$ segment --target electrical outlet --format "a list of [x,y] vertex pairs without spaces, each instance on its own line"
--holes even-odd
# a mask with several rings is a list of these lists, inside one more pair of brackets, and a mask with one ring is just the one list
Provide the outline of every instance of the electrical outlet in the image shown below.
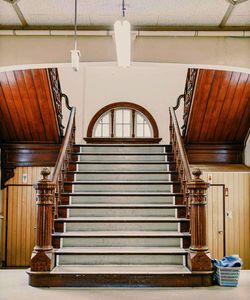
[[27,183],[28,181],[28,175],[27,174],[23,174],[22,177],[22,181],[23,183]]
[[226,212],[226,217],[230,219],[232,219],[232,211],[231,210]]
[[208,174],[207,179],[208,183],[211,184],[213,183],[213,178],[212,174]]

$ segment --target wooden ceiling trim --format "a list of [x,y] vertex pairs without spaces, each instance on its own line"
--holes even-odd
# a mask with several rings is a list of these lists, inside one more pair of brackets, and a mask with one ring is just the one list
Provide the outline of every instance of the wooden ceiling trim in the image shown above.
[[4,100],[1,101],[2,98],[3,100],[3,94],[1,86],[1,83],[0,86],[0,143],[2,139],[3,140],[8,140],[9,136],[9,132],[5,130],[3,130],[6,125],[4,121],[4,114],[2,110],[2,105]]
[[22,72],[18,71],[15,71],[15,75],[18,82],[19,89],[21,100],[22,98],[23,105],[25,109],[25,112],[27,120],[29,120],[28,123],[29,128],[32,139],[32,140],[39,141],[40,141],[40,138],[37,130],[34,130],[34,129],[36,125],[35,118],[35,114],[32,108],[33,108],[32,102],[30,99],[25,80],[24,74],[23,70]]
[[27,91],[31,105],[31,108],[33,112],[33,114],[36,118],[34,123],[34,127],[38,133],[39,137],[39,141],[45,141],[46,139],[45,132],[45,128],[43,122],[42,116],[39,103],[37,94],[35,89],[34,88],[34,80],[33,75],[31,70],[26,70],[24,73],[23,71],[25,83]]
[[[31,133],[29,124],[28,124],[26,112],[25,108],[23,104],[23,99],[20,94],[19,88],[19,84],[17,81],[15,74],[15,72],[8,72],[6,73],[9,84],[9,85],[13,99],[15,99],[14,104],[15,104],[17,113],[19,117],[20,123],[19,125],[22,130],[23,134],[25,140],[32,140],[32,135]],[[16,103],[18,102],[18,108],[16,104]],[[16,84],[11,84],[14,83]]]
[[18,136],[21,138],[20,139],[24,140],[24,135],[23,130],[19,125],[19,121],[20,123],[19,117],[15,103],[9,85],[9,84],[6,72],[2,73],[1,80],[4,97],[6,104],[7,109],[9,112],[9,120],[8,124],[9,128],[12,124],[15,131],[15,135],[14,137]]
[[219,124],[221,116],[223,113],[223,105],[226,98],[228,94],[229,84],[232,76],[232,72],[222,72],[221,84],[220,89],[217,98],[217,104],[215,101],[214,104],[215,104],[212,116],[212,122],[210,122],[210,129],[206,134],[206,141],[209,141],[213,139],[213,138],[216,134],[217,128]]

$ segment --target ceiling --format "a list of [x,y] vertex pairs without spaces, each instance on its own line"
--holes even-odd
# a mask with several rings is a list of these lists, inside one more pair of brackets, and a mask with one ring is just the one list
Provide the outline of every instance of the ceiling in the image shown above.
[[[204,28],[206,30],[213,29],[234,30],[249,30],[250,26],[250,0],[125,0],[126,12],[126,17],[131,23],[134,28],[144,28],[160,30],[163,29],[188,30],[189,28],[198,29]],[[0,29],[41,29],[46,28],[63,29],[72,28],[74,21],[74,0],[0,0]],[[122,0],[78,0],[78,22],[79,28],[112,28],[114,21],[121,17]]]

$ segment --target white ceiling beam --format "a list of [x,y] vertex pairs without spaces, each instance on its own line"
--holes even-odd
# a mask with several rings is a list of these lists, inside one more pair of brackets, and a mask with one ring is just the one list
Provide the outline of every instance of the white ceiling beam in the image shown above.
[[236,5],[238,5],[244,2],[249,1],[247,0],[227,0],[225,1],[229,3],[229,4],[228,8],[224,15],[220,24],[219,27],[223,27],[225,26],[233,11]]
[[7,2],[12,5],[12,6],[20,21],[23,27],[24,25],[24,27],[28,26],[28,24],[26,20],[17,3],[21,0],[1,0]]

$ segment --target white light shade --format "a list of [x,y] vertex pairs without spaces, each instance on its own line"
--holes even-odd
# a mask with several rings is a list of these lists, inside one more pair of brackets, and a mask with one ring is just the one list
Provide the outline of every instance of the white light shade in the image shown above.
[[130,23],[126,20],[119,20],[115,22],[114,27],[115,36],[116,50],[117,56],[118,66],[123,67],[128,67],[130,66],[131,54],[131,34],[130,36],[131,28]]
[[71,64],[74,71],[78,71],[79,69],[80,57],[81,55],[79,50],[71,50]]

